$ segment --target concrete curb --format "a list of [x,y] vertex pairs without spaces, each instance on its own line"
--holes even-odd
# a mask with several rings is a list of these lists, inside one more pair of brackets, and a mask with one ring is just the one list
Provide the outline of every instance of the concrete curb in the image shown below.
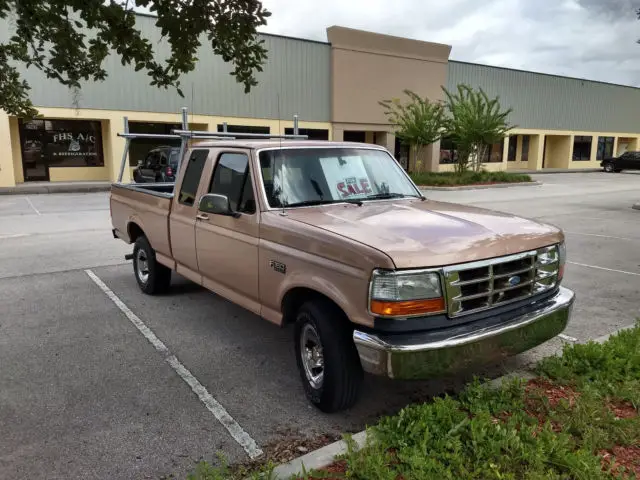
[[555,169],[533,170],[522,170],[520,169],[508,170],[509,173],[513,173],[532,174],[538,175],[542,174],[545,175],[571,173],[592,173],[601,172],[604,170],[601,168],[579,168],[577,169]]
[[[345,441],[341,440],[328,445],[277,467],[273,471],[274,479],[287,480],[293,476],[299,474],[304,468],[308,471],[314,469],[319,469],[327,466],[334,462],[336,456],[347,453],[347,445]],[[530,380],[537,377],[529,371],[514,371],[485,383],[488,388],[498,388],[503,384],[517,378],[521,378],[525,380]],[[607,334],[592,340],[597,343],[603,343],[613,336],[623,331],[634,328],[636,324],[631,324],[617,329]],[[367,432],[363,431],[356,434],[352,437],[358,447],[361,448],[366,444]]]
[[419,189],[423,191],[457,191],[468,190],[487,189],[498,188],[521,187],[525,187],[538,186],[543,184],[537,180],[532,182],[504,183],[485,185],[478,185],[456,186],[447,187],[433,186],[419,186]]
[[[325,467],[334,462],[336,456],[343,454],[347,452],[347,444],[343,439],[304,455],[285,464],[280,465],[273,470],[273,479],[288,479],[293,476],[298,474],[304,470],[308,471]],[[362,448],[366,444],[367,432],[363,431],[351,436],[358,448]]]
[[633,329],[635,326],[635,324],[631,324],[623,327],[621,327],[613,331],[608,334],[601,336],[595,339],[593,339],[594,342],[599,343],[603,343],[607,341],[610,337],[615,335],[623,331]]
[[24,195],[43,194],[66,193],[81,193],[102,192],[109,191],[111,187],[111,183],[103,182],[97,182],[95,183],[80,183],[76,184],[70,183],[61,184],[31,185],[20,185],[13,187],[0,187],[0,195]]

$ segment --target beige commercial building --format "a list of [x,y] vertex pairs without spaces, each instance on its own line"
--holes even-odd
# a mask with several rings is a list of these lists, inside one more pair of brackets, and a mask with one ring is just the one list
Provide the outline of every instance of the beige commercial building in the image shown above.
[[[31,97],[42,118],[25,120],[0,113],[0,187],[10,187],[24,182],[109,181],[117,178],[124,142],[119,136],[126,115],[133,131],[163,133],[178,125],[180,107],[188,106],[190,127],[221,132],[222,128],[237,132],[292,133],[294,115],[299,115],[301,132],[315,139],[351,140],[385,145],[407,169],[412,167],[407,148],[397,141],[378,101],[400,97],[406,88],[436,101],[443,98],[442,87],[453,89],[460,83],[482,88],[490,95],[500,95],[502,105],[514,109],[509,121],[516,126],[502,144],[493,145],[486,158],[486,170],[569,168],[595,168],[603,157],[638,149],[640,136],[640,89],[598,82],[450,61],[451,46],[331,26],[327,31],[328,43],[263,34],[269,57],[263,72],[258,75],[259,85],[247,95],[229,74],[229,66],[203,48],[197,69],[183,78],[184,99],[174,91],[149,87],[147,75],[122,66],[114,55],[107,59],[108,80],[100,83],[88,83],[74,93],[30,67],[22,72],[32,88]],[[446,138],[426,149],[426,169],[433,171],[451,170],[456,150]],[[131,147],[131,168],[124,172],[127,181],[134,167],[155,144],[141,142]],[[160,39],[152,17],[140,15],[137,23],[152,41]],[[11,33],[8,25],[0,35]]]

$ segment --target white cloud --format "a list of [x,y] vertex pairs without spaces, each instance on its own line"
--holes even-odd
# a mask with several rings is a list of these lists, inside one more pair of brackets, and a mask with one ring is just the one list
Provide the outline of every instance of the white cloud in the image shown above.
[[263,0],[264,6],[273,13],[264,31],[274,33],[326,41],[326,28],[332,24],[453,45],[451,59],[640,86],[640,45],[635,42],[640,36],[640,21],[636,20],[635,10],[640,7],[639,0],[395,0]]

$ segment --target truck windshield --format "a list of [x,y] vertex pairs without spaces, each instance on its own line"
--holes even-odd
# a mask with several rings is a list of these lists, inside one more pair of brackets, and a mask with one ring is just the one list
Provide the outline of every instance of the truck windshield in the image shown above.
[[302,206],[346,202],[360,202],[369,200],[422,196],[389,154],[380,150],[352,148],[301,148],[266,150],[261,152],[259,157],[264,185],[269,205],[274,208]]

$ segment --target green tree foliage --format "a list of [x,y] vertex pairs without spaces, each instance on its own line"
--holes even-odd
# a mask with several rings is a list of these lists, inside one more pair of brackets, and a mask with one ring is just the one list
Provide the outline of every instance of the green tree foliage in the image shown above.
[[[119,56],[123,65],[131,65],[136,71],[143,70],[149,75],[151,85],[164,88],[175,87],[181,96],[179,76],[195,69],[198,50],[205,39],[210,45],[215,53],[234,66],[232,73],[247,92],[258,83],[254,74],[262,69],[267,53],[256,33],[257,26],[265,25],[270,12],[264,10],[260,0],[129,0],[125,3],[115,0],[0,0],[0,19],[12,26],[13,35],[4,43],[0,43],[0,108],[13,115],[30,117],[37,113],[29,99],[29,86],[20,76],[17,65],[33,66],[44,72],[46,76],[72,88],[80,88],[82,81],[102,81],[108,76],[102,64],[110,53]],[[153,45],[136,27],[134,7],[148,8],[157,18],[155,23],[165,41],[169,44],[171,53],[167,59],[158,59],[154,56]]]
[[465,171],[471,166],[476,172],[481,169],[483,160],[491,145],[501,141],[506,135],[508,131],[514,127],[507,122],[507,118],[513,109],[502,110],[498,97],[492,99],[481,89],[476,90],[467,85],[458,85],[457,91],[453,93],[443,88],[446,96],[446,107],[448,111],[448,116],[445,122],[446,133],[456,145],[458,152],[457,171]]
[[410,146],[411,150],[409,171],[423,171],[424,166],[420,157],[422,148],[439,140],[441,136],[444,118],[444,106],[439,102],[430,102],[428,98],[422,98],[414,92],[409,90],[404,90],[404,94],[408,97],[408,101],[404,103],[399,99],[384,100],[378,103],[385,109],[385,114],[395,130],[395,134],[402,143]]

